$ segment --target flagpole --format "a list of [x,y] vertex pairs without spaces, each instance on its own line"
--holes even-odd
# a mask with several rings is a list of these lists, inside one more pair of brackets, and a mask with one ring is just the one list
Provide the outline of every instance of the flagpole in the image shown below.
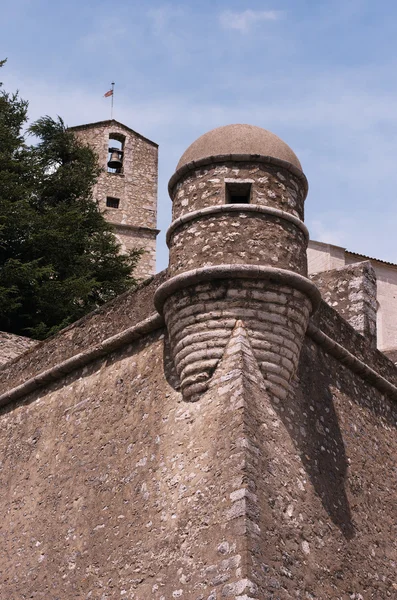
[[113,110],[114,94],[114,90],[115,82],[113,82],[111,83],[112,87],[111,104],[111,121],[113,118]]

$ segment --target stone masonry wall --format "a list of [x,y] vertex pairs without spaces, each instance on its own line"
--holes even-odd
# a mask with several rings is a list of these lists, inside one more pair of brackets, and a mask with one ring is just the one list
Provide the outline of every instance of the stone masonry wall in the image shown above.
[[29,338],[23,336],[19,336],[5,332],[0,332],[0,366],[12,360],[18,356],[22,354],[37,343],[36,341]]
[[5,598],[133,600],[241,600],[246,597],[255,600],[346,600],[387,600],[395,596],[397,551],[395,528],[397,517],[395,465],[397,415],[395,402],[381,395],[307,339],[304,345],[293,393],[284,400],[268,395],[251,346],[251,337],[243,321],[236,323],[208,390],[197,403],[185,403],[172,386],[163,365],[166,348],[161,331],[94,364],[1,411],[0,469],[0,493],[2,556],[0,571],[0,596]]
[[86,352],[93,346],[100,344],[104,340],[115,335],[149,317],[156,312],[153,301],[154,289],[166,280],[166,271],[163,271],[141,285],[135,290],[128,291],[79,320],[44,342],[37,343],[28,354],[16,359],[11,368],[0,369],[0,393],[19,385],[26,380],[52,368],[56,365],[71,358],[76,354]]
[[122,227],[115,225],[115,236],[121,246],[122,251],[125,252],[136,249],[144,248],[144,253],[140,259],[134,272],[135,277],[139,280],[144,280],[156,272],[156,239],[153,235],[153,233],[145,228],[135,228],[131,229]]
[[255,183],[251,204],[274,207],[290,213],[303,220],[304,216],[304,197],[302,185],[298,178],[287,170],[264,163],[231,163],[209,165],[188,173],[177,183],[173,192],[173,220],[186,213],[207,207],[225,204],[225,182],[243,182]]
[[172,237],[172,244],[170,248],[170,276],[195,268],[199,257],[200,265],[204,267],[208,265],[237,264],[269,265],[275,267],[287,266],[291,270],[301,273],[306,273],[306,242],[303,232],[293,224],[277,217],[245,211],[242,204],[242,210],[237,212],[203,216],[195,221],[184,224],[176,229]]
[[345,248],[310,240],[308,250],[308,270],[310,275],[343,267],[361,262],[366,262],[370,261],[375,271],[377,287],[377,347],[395,360],[397,349],[397,265],[347,251]]
[[394,598],[397,588],[395,569],[397,554],[394,527],[397,518],[395,464],[397,413],[395,401],[384,397],[326,354],[315,344],[308,341],[303,347],[295,392],[282,403],[262,395],[261,402],[256,404],[256,418],[246,430],[247,460],[256,473],[255,486],[246,492],[246,512],[258,532],[256,539],[251,539],[253,562],[251,579],[257,588],[251,596],[257,599],[364,600]]
[[[397,266],[394,264],[383,263],[382,261],[371,259],[371,263],[376,273],[377,287],[377,300],[378,304],[377,317],[377,327],[378,347],[388,355],[397,349]],[[356,262],[362,258],[358,255],[346,252],[346,264],[349,265]]]
[[[195,268],[226,264],[266,266],[290,270],[306,276],[307,271],[306,252],[308,233],[303,222],[303,207],[305,188],[303,181],[284,168],[260,162],[247,163],[231,160],[224,164],[214,163],[184,174],[171,190],[173,205],[173,221],[167,233],[167,239],[170,249],[169,275],[174,276]],[[249,204],[227,204],[226,187],[231,181],[241,184],[249,182],[251,186],[251,195]]]
[[295,372],[311,308],[311,302],[304,294],[290,287],[262,281],[239,280],[219,281],[188,287],[173,295],[167,300],[164,309],[168,333],[173,342],[172,349],[175,365],[185,398],[198,399],[200,394],[206,389],[213,373],[223,353],[237,319],[244,319],[248,331],[250,335],[252,347],[269,392],[282,400],[288,395],[289,383]]
[[377,333],[376,328],[377,308],[376,275],[370,262],[366,261],[340,268],[312,275],[311,278],[321,291],[323,299],[331,306],[351,325],[368,340],[370,344],[376,347]]
[[[138,276],[145,278],[155,273],[155,240],[158,232],[156,228],[157,216],[157,193],[158,149],[157,145],[116,121],[105,121],[100,123],[70,128],[83,142],[91,146],[97,154],[103,170],[94,189],[94,197],[105,214],[108,221],[115,225],[120,224],[123,228],[116,228],[118,237],[124,251],[134,247],[135,243],[140,244],[147,251],[141,259],[138,271]],[[109,138],[113,135],[121,135],[125,137],[122,173],[109,173],[107,169]],[[120,200],[119,208],[112,208],[106,207],[106,197],[114,197]],[[139,228],[145,229],[144,235]]]

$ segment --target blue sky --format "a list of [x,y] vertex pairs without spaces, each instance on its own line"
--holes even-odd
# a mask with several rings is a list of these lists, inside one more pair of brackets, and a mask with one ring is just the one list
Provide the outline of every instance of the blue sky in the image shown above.
[[122,0],[52,2],[48,0],[16,0],[1,5],[0,57],[9,57],[1,76],[6,91],[20,90],[21,96],[30,101],[31,120],[45,114],[62,116],[69,126],[110,118],[110,100],[102,97],[115,80],[115,118],[160,144],[159,187],[159,221],[158,268],[164,268],[168,261],[164,235],[171,219],[167,183],[182,152],[195,138],[214,127],[230,123],[250,123],[273,131],[291,146],[301,161],[310,186],[306,207],[306,221],[313,239],[330,242],[360,253],[396,262],[397,200],[397,4],[391,1],[343,0],[279,0],[273,3],[254,0],[211,0],[176,2]]

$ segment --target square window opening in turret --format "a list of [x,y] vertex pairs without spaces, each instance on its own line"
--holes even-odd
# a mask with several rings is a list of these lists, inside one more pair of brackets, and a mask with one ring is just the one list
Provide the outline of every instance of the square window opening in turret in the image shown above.
[[245,182],[225,182],[225,200],[227,204],[249,204],[251,200],[251,192],[252,184]]

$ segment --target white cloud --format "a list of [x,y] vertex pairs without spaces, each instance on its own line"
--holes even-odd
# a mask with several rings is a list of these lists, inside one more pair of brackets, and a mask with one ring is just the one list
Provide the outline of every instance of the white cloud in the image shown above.
[[225,29],[234,29],[239,31],[242,33],[247,33],[256,23],[264,21],[274,21],[279,19],[282,12],[273,10],[267,11],[256,11],[249,9],[241,12],[236,12],[228,10],[221,13],[219,17],[221,26]]

